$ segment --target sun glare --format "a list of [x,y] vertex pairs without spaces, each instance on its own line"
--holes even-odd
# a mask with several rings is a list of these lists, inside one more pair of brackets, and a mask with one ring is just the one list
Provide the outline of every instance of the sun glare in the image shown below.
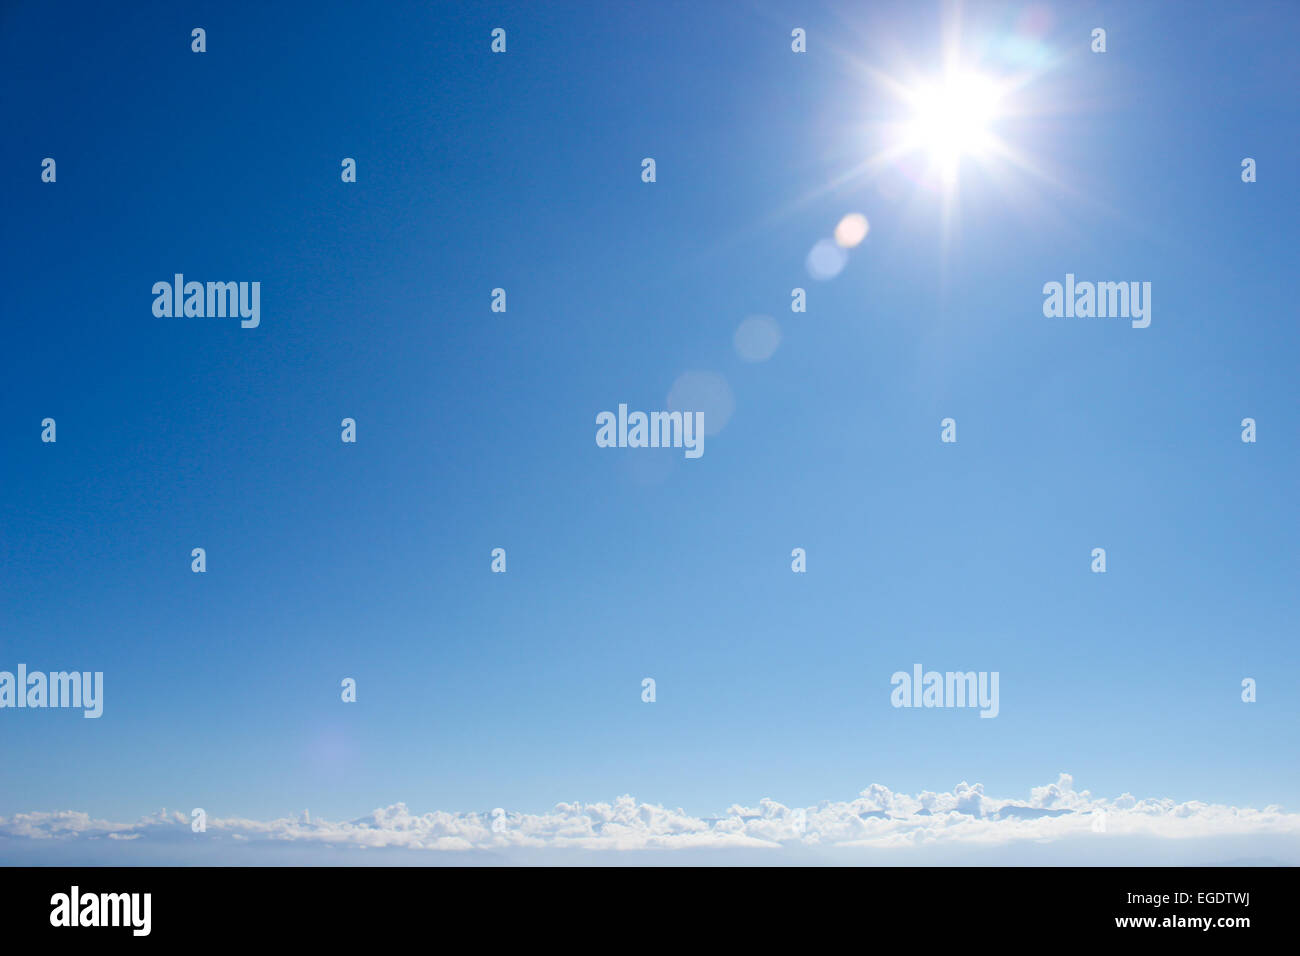
[[[892,203],[906,196],[908,209],[938,212],[941,244],[945,250],[959,229],[963,209],[985,211],[989,190],[1000,193],[1007,202],[1036,202],[1039,197],[1026,187],[1030,181],[1047,182],[1055,191],[1071,188],[1045,168],[1030,149],[1035,139],[1033,124],[1068,111],[1061,92],[1042,82],[1064,56],[1047,44],[1043,15],[1025,15],[1006,35],[973,29],[968,42],[963,42],[959,0],[954,0],[955,12],[942,23],[936,59],[924,64],[910,62],[906,54],[896,53],[887,67],[846,54],[851,72],[860,77],[863,90],[860,124],[844,144],[847,163],[797,202],[801,204],[858,185],[873,185],[882,200]],[[867,238],[866,220],[850,215],[841,219],[833,237],[817,243],[807,257],[807,269],[814,278],[830,279],[843,268],[849,252]]]
[[904,149],[924,149],[945,182],[955,180],[963,156],[979,159],[987,156],[994,142],[991,125],[997,117],[1000,95],[997,85],[986,77],[972,73],[954,73],[945,77],[939,82],[919,88],[908,97],[913,111],[912,121],[906,126]]

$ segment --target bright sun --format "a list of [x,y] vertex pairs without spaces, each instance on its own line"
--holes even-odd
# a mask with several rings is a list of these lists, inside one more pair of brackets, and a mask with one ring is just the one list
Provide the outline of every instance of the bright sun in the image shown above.
[[911,194],[939,212],[944,249],[959,222],[967,173],[979,173],[970,184],[976,191],[1001,190],[1008,201],[1025,198],[1027,177],[1050,183],[1053,189],[1069,189],[1037,162],[1017,139],[1024,137],[1031,120],[1057,112],[1059,105],[1039,98],[1031,87],[1054,62],[1045,47],[1040,63],[991,47],[964,51],[959,41],[960,23],[949,23],[944,26],[939,59],[922,69],[901,59],[890,72],[866,63],[855,63],[869,92],[862,109],[864,122],[850,149],[866,155],[815,192],[817,196],[859,179],[874,183],[885,198],[896,198],[909,182],[917,188]]
[[936,83],[911,91],[906,97],[913,111],[912,120],[906,127],[904,149],[924,149],[946,183],[954,180],[963,157],[985,158],[997,142],[989,126],[997,118],[1001,91],[989,78],[974,73],[951,73]]

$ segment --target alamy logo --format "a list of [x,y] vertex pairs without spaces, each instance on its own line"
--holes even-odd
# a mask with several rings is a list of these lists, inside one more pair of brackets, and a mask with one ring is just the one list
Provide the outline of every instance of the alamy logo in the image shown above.
[[33,672],[29,674],[25,664],[19,663],[16,674],[0,670],[0,708],[83,708],[85,718],[100,718],[103,710],[103,672]]
[[50,925],[56,927],[131,927],[135,937],[148,936],[151,931],[151,893],[89,893],[82,896],[77,885],[73,885],[68,893],[56,893],[51,898]]
[[154,296],[153,313],[155,317],[240,317],[242,328],[256,328],[260,323],[260,282],[185,282],[183,274],[175,274],[173,282],[159,281],[153,285],[152,292]]
[[617,418],[613,412],[603,411],[597,414],[596,423],[599,427],[596,436],[597,447],[637,448],[642,447],[662,447],[685,448],[685,458],[699,458],[703,455],[704,412],[652,412],[648,414],[638,411],[628,413],[626,404],[619,404]]
[[1132,318],[1132,328],[1147,328],[1151,321],[1151,282],[1076,282],[1073,273],[1066,275],[1064,286],[1058,282],[1047,282],[1042,290],[1046,297],[1043,306],[1044,317],[1067,317]]
[[981,707],[980,718],[995,718],[999,712],[999,672],[950,672],[942,673],[933,671],[922,673],[922,665],[916,663],[911,674],[900,671],[893,674],[890,681],[894,688],[891,694],[892,707]]

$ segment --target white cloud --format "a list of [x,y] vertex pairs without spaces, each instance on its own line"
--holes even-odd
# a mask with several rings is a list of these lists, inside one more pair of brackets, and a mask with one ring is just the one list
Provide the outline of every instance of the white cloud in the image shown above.
[[[765,798],[754,806],[732,805],[722,817],[700,817],[622,796],[610,802],[561,804],[545,814],[507,813],[505,830],[494,832],[492,813],[412,812],[401,802],[348,821],[287,817],[265,821],[209,816],[205,835],[191,834],[188,813],[160,811],[131,824],[92,819],[87,813],[68,811],[22,813],[0,819],[0,837],[20,842],[116,840],[143,844],[207,838],[256,845],[419,850],[444,852],[536,850],[587,851],[758,850],[760,858],[829,850],[967,848],[976,850],[1087,839],[1089,850],[1102,848],[1107,840],[1193,841],[1200,838],[1269,837],[1262,845],[1277,847],[1272,839],[1285,836],[1292,852],[1300,835],[1300,815],[1273,806],[1257,809],[1163,799],[1137,799],[1126,793],[1110,801],[1075,789],[1071,776],[1063,773],[1055,783],[1032,789],[1027,801],[987,796],[982,785],[963,782],[946,793],[899,794],[875,783],[849,801],[827,801],[799,810]],[[1105,833],[1092,832],[1097,811],[1106,813]]]

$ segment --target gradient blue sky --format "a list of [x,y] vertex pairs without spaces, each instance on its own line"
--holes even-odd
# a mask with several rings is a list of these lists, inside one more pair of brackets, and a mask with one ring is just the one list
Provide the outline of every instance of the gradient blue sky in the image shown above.
[[[401,800],[416,810],[525,809],[623,794],[704,814],[765,795],[794,805],[850,796],[873,781],[910,793],[967,780],[1013,794],[1068,773],[1092,792],[1294,807],[1300,802],[1297,613],[1296,188],[1299,10],[1290,4],[1004,4],[967,6],[962,41],[992,73],[1038,61],[1044,71],[1016,95],[1032,113],[1000,128],[1051,180],[999,167],[963,169],[956,227],[945,242],[938,195],[899,173],[846,175],[879,149],[877,122],[893,107],[874,76],[937,72],[944,7],[913,3],[311,4],[26,4],[0,11],[5,346],[0,408],[0,669],[103,670],[106,712],[0,711],[0,813],[71,808],[114,817],[199,805],[216,815],[357,814]],[[678,451],[598,449],[593,419],[605,408],[661,409],[676,377],[693,368],[721,373],[735,394],[735,415],[694,462]],[[1065,276],[1152,282],[1152,324],[1043,318],[1041,285]],[[1001,712],[891,709],[889,677],[912,666],[1001,672]],[[153,317],[151,285],[178,272],[192,279],[261,281],[263,323]],[[833,281],[810,279],[804,257],[850,211],[867,215],[872,232]],[[740,362],[731,335],[749,313],[775,316],[784,340],[769,362]],[[508,54],[487,52],[494,26],[508,29]],[[1092,27],[1108,29],[1108,54],[1088,52]],[[1259,703],[1240,702],[1241,678],[1259,679]],[[341,157],[358,159],[358,183],[339,182]],[[942,417],[958,419],[959,443],[939,442]],[[1259,183],[1239,181],[1243,156],[1258,159]],[[190,573],[190,549],[207,548],[208,573]],[[43,417],[58,419],[58,444],[38,440]],[[790,53],[792,27],[808,30],[808,54]],[[1244,416],[1259,421],[1258,444],[1238,440]],[[658,183],[640,182],[641,157],[657,158]],[[208,53],[189,52],[193,26],[207,28]],[[808,549],[808,574],[790,573],[794,546]],[[1088,572],[1096,546],[1108,549],[1108,574]],[[808,313],[789,311],[794,286],[808,288]],[[356,418],[359,443],[341,444],[338,424]],[[488,311],[495,286],[508,289],[509,312]],[[39,182],[44,156],[57,158],[58,183]],[[508,549],[508,574],[488,570],[496,546]],[[355,706],[338,699],[345,676],[360,685]],[[654,706],[639,699],[644,676],[659,682]]]

